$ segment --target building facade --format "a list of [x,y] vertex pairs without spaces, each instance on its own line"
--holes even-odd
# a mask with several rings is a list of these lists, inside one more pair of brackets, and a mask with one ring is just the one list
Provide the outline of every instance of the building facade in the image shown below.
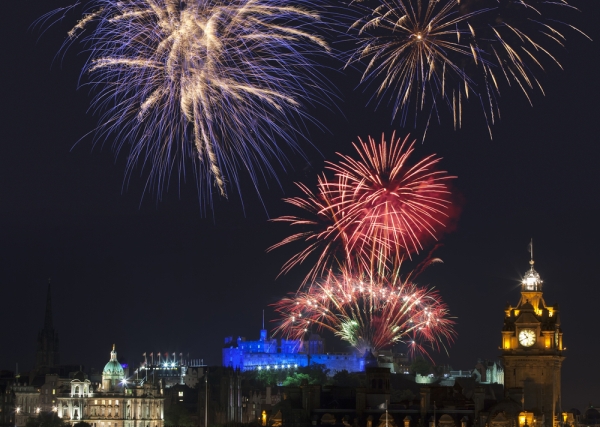
[[117,354],[114,345],[109,360],[102,373],[102,382],[95,390],[88,378],[81,372],[76,373],[73,379],[69,382],[68,387],[63,387],[57,395],[56,405],[53,409],[61,418],[74,424],[81,421],[87,422],[93,427],[164,427],[164,402],[163,389],[160,381],[156,384],[142,380],[128,380],[125,376],[125,371],[117,360]]
[[266,329],[262,329],[260,333],[260,339],[255,341],[248,341],[244,338],[240,337],[235,341],[230,337],[225,338],[225,343],[222,353],[222,366],[237,369],[243,372],[251,370],[292,369],[308,366],[312,364],[325,365],[332,375],[336,372],[344,370],[351,372],[362,372],[365,368],[364,357],[353,353],[325,353],[324,348],[324,343],[321,337],[315,334],[311,335],[309,339],[305,341],[268,338]]
[[564,357],[563,336],[558,304],[549,307],[544,300],[542,290],[543,282],[534,268],[534,262],[531,258],[530,267],[522,281],[521,298],[516,307],[506,306],[502,333],[502,353],[501,357],[504,367],[504,377],[505,393],[518,396],[517,401],[522,405],[523,417],[530,418],[528,425],[536,424],[545,427],[558,426],[561,412],[561,368]]

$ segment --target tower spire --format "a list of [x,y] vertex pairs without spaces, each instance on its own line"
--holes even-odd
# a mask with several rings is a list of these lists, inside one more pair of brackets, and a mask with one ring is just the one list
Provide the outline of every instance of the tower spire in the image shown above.
[[530,243],[528,246],[528,250],[530,253],[530,264],[532,267],[534,263],[533,254],[533,238],[531,238]]
[[49,278],[48,280],[46,302],[44,322],[44,327],[38,332],[38,338],[35,368],[31,371],[30,376],[32,380],[34,375],[42,375],[49,372],[49,370],[55,368],[59,363],[59,342],[58,335],[54,328],[52,312],[51,287],[51,282]]
[[49,278],[48,280],[47,293],[45,313],[44,328],[46,330],[52,330],[53,328],[52,306],[51,301],[51,279]]

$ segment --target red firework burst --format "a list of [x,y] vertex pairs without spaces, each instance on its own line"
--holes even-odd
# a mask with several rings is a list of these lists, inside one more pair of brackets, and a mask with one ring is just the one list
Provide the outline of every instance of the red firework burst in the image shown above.
[[276,312],[280,314],[280,324],[278,332],[289,338],[300,340],[308,333],[315,330],[329,330],[354,347],[362,354],[368,349],[377,352],[400,342],[406,343],[411,351],[426,354],[429,348],[440,349],[444,342],[451,343],[455,336],[454,323],[448,316],[448,309],[436,291],[418,286],[410,281],[390,280],[379,278],[373,279],[364,274],[343,273],[338,275],[330,273],[323,279],[310,286],[305,285],[296,293],[274,304]]
[[309,213],[312,218],[296,216],[284,216],[274,220],[294,225],[309,226],[308,230],[294,234],[273,246],[269,250],[297,241],[303,241],[309,245],[285,263],[282,269],[282,273],[303,262],[313,253],[318,253],[318,259],[305,279],[305,283],[321,275],[335,264],[349,268],[367,268],[382,272],[390,268],[395,269],[403,258],[424,249],[424,242],[428,239],[437,239],[448,222],[451,193],[446,182],[454,177],[435,168],[441,159],[432,154],[411,165],[408,161],[414,150],[414,142],[408,142],[408,136],[403,140],[393,134],[389,145],[383,136],[379,144],[370,136],[366,142],[359,139],[360,144],[353,144],[359,155],[359,160],[340,154],[341,160],[337,163],[328,162],[326,168],[335,175],[330,180],[324,175],[319,177],[316,194],[302,184],[298,184],[305,196],[286,199],[287,202]]

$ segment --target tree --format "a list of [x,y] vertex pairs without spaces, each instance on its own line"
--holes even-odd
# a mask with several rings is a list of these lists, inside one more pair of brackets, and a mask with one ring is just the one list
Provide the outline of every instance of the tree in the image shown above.
[[285,386],[299,386],[303,384],[304,381],[306,385],[307,384],[311,384],[311,377],[307,374],[296,372],[292,374],[285,378],[282,385]]
[[334,375],[332,379],[334,385],[344,387],[350,387],[355,388],[361,386],[360,375],[355,373],[350,373],[346,370],[341,370]]
[[165,411],[164,416],[164,420],[165,426],[179,426],[184,427],[193,425],[193,421],[190,417],[189,411],[182,405],[172,404]]
[[61,418],[54,412],[41,412],[35,417],[29,417],[26,423],[26,427],[70,427],[70,423],[68,423]]
[[425,376],[429,375],[431,371],[431,367],[430,363],[426,361],[423,357],[417,357],[412,363],[410,367],[410,369],[411,373],[416,374],[414,375],[419,374],[423,376]]
[[287,386],[297,386],[302,385],[303,382],[307,384],[319,384],[324,385],[328,383],[329,381],[327,374],[329,373],[329,369],[326,369],[325,365],[317,364],[313,364],[305,367],[299,367],[296,372],[290,374],[283,380],[282,385]]

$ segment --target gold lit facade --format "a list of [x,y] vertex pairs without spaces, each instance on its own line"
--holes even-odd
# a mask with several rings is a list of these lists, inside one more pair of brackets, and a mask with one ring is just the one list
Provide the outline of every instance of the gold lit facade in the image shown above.
[[561,408],[561,368],[564,357],[563,337],[558,303],[549,307],[544,300],[542,290],[543,282],[534,268],[533,258],[530,262],[530,267],[522,281],[521,298],[516,307],[506,306],[502,335],[502,359],[504,366],[504,382],[507,395],[520,396],[523,411],[520,418],[524,418],[522,425],[546,427],[554,427],[559,423]]

